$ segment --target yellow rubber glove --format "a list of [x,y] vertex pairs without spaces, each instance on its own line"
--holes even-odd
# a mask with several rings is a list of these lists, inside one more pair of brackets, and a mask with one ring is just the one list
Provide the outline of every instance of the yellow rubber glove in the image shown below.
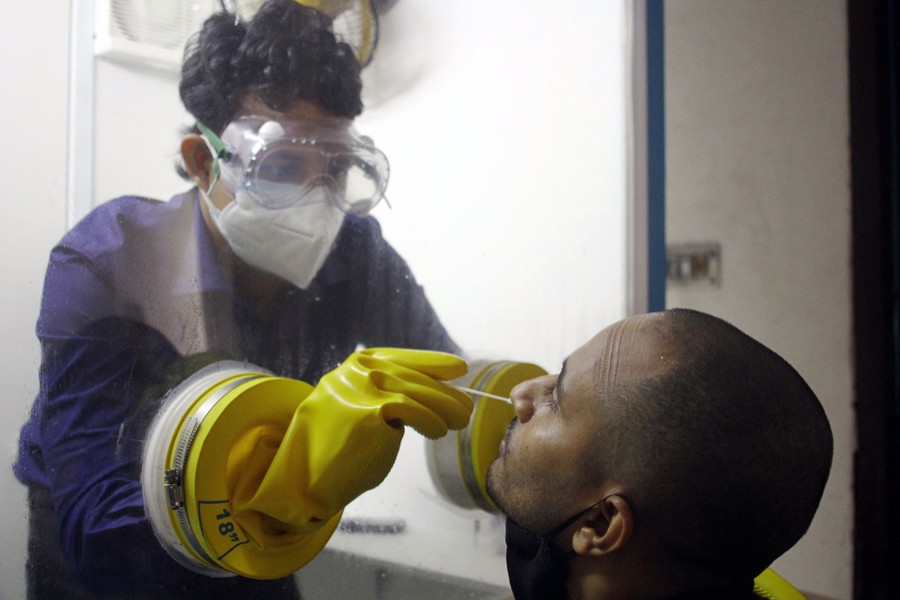
[[278,428],[250,430],[236,445],[244,458],[232,473],[234,516],[248,536],[259,548],[276,547],[316,530],[337,514],[352,500],[383,481],[395,461],[405,426],[411,427],[427,437],[436,438],[467,425],[474,404],[467,395],[442,383],[465,374],[467,367],[463,360],[453,355],[439,352],[385,348],[373,348],[354,353],[341,366],[324,376],[314,390],[300,403],[282,440]]

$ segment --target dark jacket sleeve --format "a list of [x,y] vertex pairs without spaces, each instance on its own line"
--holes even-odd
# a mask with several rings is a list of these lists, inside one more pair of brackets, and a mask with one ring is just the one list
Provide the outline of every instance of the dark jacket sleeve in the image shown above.
[[439,350],[459,354],[461,350],[448,333],[406,262],[382,236],[380,227],[374,219],[366,219],[364,225],[360,225],[352,258],[355,263],[359,286],[364,292],[360,299],[361,338],[366,346],[386,346],[406,348]]
[[162,550],[145,515],[140,476],[142,441],[165,390],[164,365],[177,362],[177,352],[159,334],[141,324],[117,318],[106,318],[93,323],[71,339],[45,347],[40,383],[45,402],[40,424],[43,458],[58,519],[62,549],[72,571],[86,586],[99,591],[123,590],[151,583],[177,580],[191,575]]
[[[136,588],[148,582],[177,580],[191,575],[159,546],[145,513],[140,478],[142,440],[164,390],[163,370],[178,359],[178,354],[162,335],[127,315],[117,291],[103,274],[102,261],[90,246],[99,238],[75,229],[53,250],[47,271],[37,331],[43,353],[39,378],[40,388],[32,420],[26,427],[43,472],[24,479],[48,486],[58,520],[61,549],[75,577],[97,592]],[[105,241],[115,248],[118,242],[118,230],[104,225]],[[96,233],[99,225],[92,223],[85,229]]]

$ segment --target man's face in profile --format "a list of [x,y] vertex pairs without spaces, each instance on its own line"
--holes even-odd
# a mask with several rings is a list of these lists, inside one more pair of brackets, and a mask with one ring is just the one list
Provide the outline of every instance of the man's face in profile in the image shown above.
[[502,511],[526,529],[538,534],[544,533],[596,500],[602,474],[585,473],[584,465],[590,453],[601,451],[604,436],[596,413],[607,403],[615,400],[613,392],[615,385],[640,379],[660,370],[666,361],[652,323],[661,316],[654,314],[631,317],[607,327],[568,357],[558,375],[549,375],[518,384],[510,396],[516,408],[517,418],[511,425],[501,446],[500,455],[489,468],[487,480],[488,492]]

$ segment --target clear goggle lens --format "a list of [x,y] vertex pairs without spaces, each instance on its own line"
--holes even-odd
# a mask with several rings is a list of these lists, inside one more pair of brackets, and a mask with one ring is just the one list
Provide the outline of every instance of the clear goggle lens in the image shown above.
[[342,211],[363,215],[373,208],[383,197],[387,171],[387,159],[375,149],[327,149],[295,141],[287,144],[281,143],[276,147],[270,147],[252,158],[243,175],[244,185],[258,203],[265,207],[275,209],[288,207],[300,202],[317,186],[324,186],[330,191],[329,195]]
[[260,117],[241,117],[227,126],[220,139],[206,127],[198,124],[218,156],[216,163],[224,183],[233,191],[242,186],[258,205],[272,209],[286,208],[303,202],[315,188],[321,186],[328,190],[328,198],[344,212],[361,215],[367,214],[383,198],[389,176],[389,162],[384,154],[355,132],[346,120],[324,121],[318,120],[307,123],[289,122],[287,132],[284,124]]

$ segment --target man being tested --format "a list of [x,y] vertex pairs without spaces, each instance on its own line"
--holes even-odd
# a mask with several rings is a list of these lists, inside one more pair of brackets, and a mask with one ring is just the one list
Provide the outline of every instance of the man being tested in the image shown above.
[[797,372],[775,353],[723,321],[699,312],[679,309],[625,319],[605,329],[567,358],[560,373],[521,383],[511,394],[517,415],[488,474],[488,491],[507,517],[507,558],[510,580],[516,599],[571,599],[754,598],[753,579],[802,537],[817,509],[830,469],[833,444],[829,423],[817,398]]

